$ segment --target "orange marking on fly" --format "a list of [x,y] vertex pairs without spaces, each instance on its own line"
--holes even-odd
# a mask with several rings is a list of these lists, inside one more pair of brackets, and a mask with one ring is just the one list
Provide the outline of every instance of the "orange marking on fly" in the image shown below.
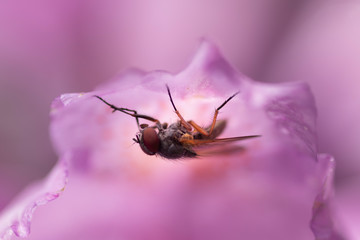
[[[222,144],[228,144],[232,142],[244,140],[259,137],[261,135],[253,135],[228,138],[216,138],[222,133],[226,126],[226,120],[216,120],[220,109],[224,107],[227,103],[240,92],[237,92],[224,101],[215,111],[211,124],[211,125],[206,128],[202,128],[192,120],[188,121],[185,120],[177,109],[174,103],[169,87],[166,85],[167,90],[170,101],[179,120],[176,122],[169,125],[166,123],[162,123],[157,119],[148,115],[140,114],[135,110],[119,107],[109,103],[100,96],[94,96],[110,107],[114,112],[118,111],[131,116],[135,118],[139,131],[133,139],[147,155],[158,155],[168,159],[176,159],[188,157],[192,158],[206,153],[203,146],[209,147],[208,153],[212,152],[210,148],[216,144],[217,148]],[[145,124],[144,123],[140,124],[139,119],[143,119],[153,123],[153,125]],[[202,147],[201,151],[196,150],[198,147]],[[220,151],[212,151],[215,153]],[[233,149],[231,148],[223,148],[226,149]]]

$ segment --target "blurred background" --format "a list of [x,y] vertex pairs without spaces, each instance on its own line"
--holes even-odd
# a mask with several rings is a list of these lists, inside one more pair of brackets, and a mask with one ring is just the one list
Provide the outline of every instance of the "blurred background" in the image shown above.
[[0,4],[0,204],[0,210],[23,188],[31,182],[44,177],[57,160],[48,135],[50,104],[53,99],[63,93],[88,91],[117,74],[121,70],[133,66],[146,70],[162,69],[174,73],[181,71],[188,63],[195,51],[202,36],[216,43],[224,55],[237,69],[257,81],[276,82],[305,81],[310,84],[316,99],[318,108],[318,129],[319,151],[333,154],[337,161],[336,184],[339,192],[357,183],[360,175],[360,149],[358,145],[360,141],[360,96],[359,92],[360,82],[360,1],[356,0],[187,0],[99,0],[34,0],[30,1],[12,0],[2,0]]

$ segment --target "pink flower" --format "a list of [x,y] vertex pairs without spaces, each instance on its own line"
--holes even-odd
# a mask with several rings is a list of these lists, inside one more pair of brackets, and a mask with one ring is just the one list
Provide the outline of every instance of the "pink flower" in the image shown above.
[[[279,84],[265,84],[252,81],[232,68],[211,43],[203,41],[191,64],[176,76],[163,71],[145,72],[133,69],[126,72],[92,92],[62,95],[53,102],[51,113],[51,136],[60,160],[47,179],[29,189],[25,195],[4,211],[0,219],[0,236],[10,239],[13,234],[20,236],[28,236],[32,222],[32,239],[256,239],[313,239],[342,239],[338,232],[336,217],[331,208],[332,176],[334,169],[334,161],[329,155],[317,154],[315,121],[316,113],[313,96],[305,83]],[[93,96],[98,95],[115,105],[131,109],[169,123],[177,121],[166,92],[165,83],[170,86],[177,108],[187,120],[191,119],[202,125],[208,125],[215,108],[235,92],[240,90],[240,94],[230,101],[221,111],[219,118],[229,121],[222,137],[260,134],[262,137],[237,143],[246,149],[237,153],[192,159],[170,160],[146,155],[132,140],[138,130],[133,117],[117,112],[112,114],[110,108]],[[53,203],[39,209],[32,219],[35,208],[57,198],[63,191],[63,196]],[[66,184],[69,172],[69,183]]]

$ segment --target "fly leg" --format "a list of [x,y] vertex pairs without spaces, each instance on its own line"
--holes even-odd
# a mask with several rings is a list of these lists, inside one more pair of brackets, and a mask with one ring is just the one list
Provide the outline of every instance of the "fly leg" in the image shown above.
[[113,112],[118,111],[124,113],[133,117],[135,117],[137,125],[140,131],[141,127],[141,126],[139,123],[139,118],[145,119],[157,123],[155,124],[161,126],[160,121],[152,117],[146,115],[138,114],[137,111],[125,108],[121,108],[117,107],[114,105],[109,103],[99,96],[95,95],[95,97],[96,97],[106,104],[106,105],[110,106],[113,110]]
[[212,123],[209,130],[208,131],[203,128],[197,124],[192,120],[188,121],[188,125],[189,123],[196,131],[205,136],[210,136],[213,132],[214,129],[217,121],[217,117],[220,109],[225,106],[226,102],[227,103],[239,93],[240,92],[237,92],[234,94],[225,101],[216,109],[214,114]]
[[175,106],[175,105],[172,98],[169,87],[168,86],[167,84],[166,86],[171,103],[175,111],[175,112],[179,118],[182,125],[189,131],[193,130],[192,129],[192,125],[191,125],[186,121],[184,119]]

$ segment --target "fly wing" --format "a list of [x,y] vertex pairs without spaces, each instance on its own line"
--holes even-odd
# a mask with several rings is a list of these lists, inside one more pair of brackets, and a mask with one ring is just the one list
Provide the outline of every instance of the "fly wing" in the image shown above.
[[245,151],[245,147],[240,145],[232,144],[233,142],[240,141],[253,138],[260,137],[260,135],[250,135],[248,136],[242,136],[229,138],[207,139],[196,139],[191,142],[193,145],[192,144],[192,149],[196,152],[197,156],[203,157],[210,156],[221,155],[223,156],[237,153],[237,154],[241,153]]
[[181,141],[185,148],[187,148],[196,154],[196,156],[202,157],[218,155],[222,155],[222,156],[236,153],[245,152],[245,147],[231,143],[235,142],[259,137],[261,135],[250,135],[248,136],[243,136],[227,138],[207,139],[185,139]]
[[186,139],[182,141],[183,144],[191,146],[196,147],[204,145],[213,144],[220,144],[237,141],[245,140],[253,138],[260,137],[260,135],[249,135],[247,136],[243,136],[227,138],[206,139]]
[[[194,135],[194,139],[214,139],[220,135],[224,130],[227,124],[227,121],[225,120],[218,120],[215,124],[215,126],[211,134],[212,135],[206,136],[202,135],[201,133],[197,133]],[[211,125],[203,129],[206,131],[209,132],[211,128]]]
[[[227,124],[227,121],[225,120],[218,120],[215,124],[215,126],[210,136],[207,137],[210,139],[214,139],[220,135],[224,130]],[[210,131],[211,127],[210,125],[209,127],[205,130]]]
[[223,146],[219,145],[213,145],[203,148],[196,148],[192,149],[196,152],[196,156],[203,157],[205,157],[219,155],[225,156],[223,155],[229,155],[237,153],[241,153],[245,151],[245,147],[237,145],[227,145]]

